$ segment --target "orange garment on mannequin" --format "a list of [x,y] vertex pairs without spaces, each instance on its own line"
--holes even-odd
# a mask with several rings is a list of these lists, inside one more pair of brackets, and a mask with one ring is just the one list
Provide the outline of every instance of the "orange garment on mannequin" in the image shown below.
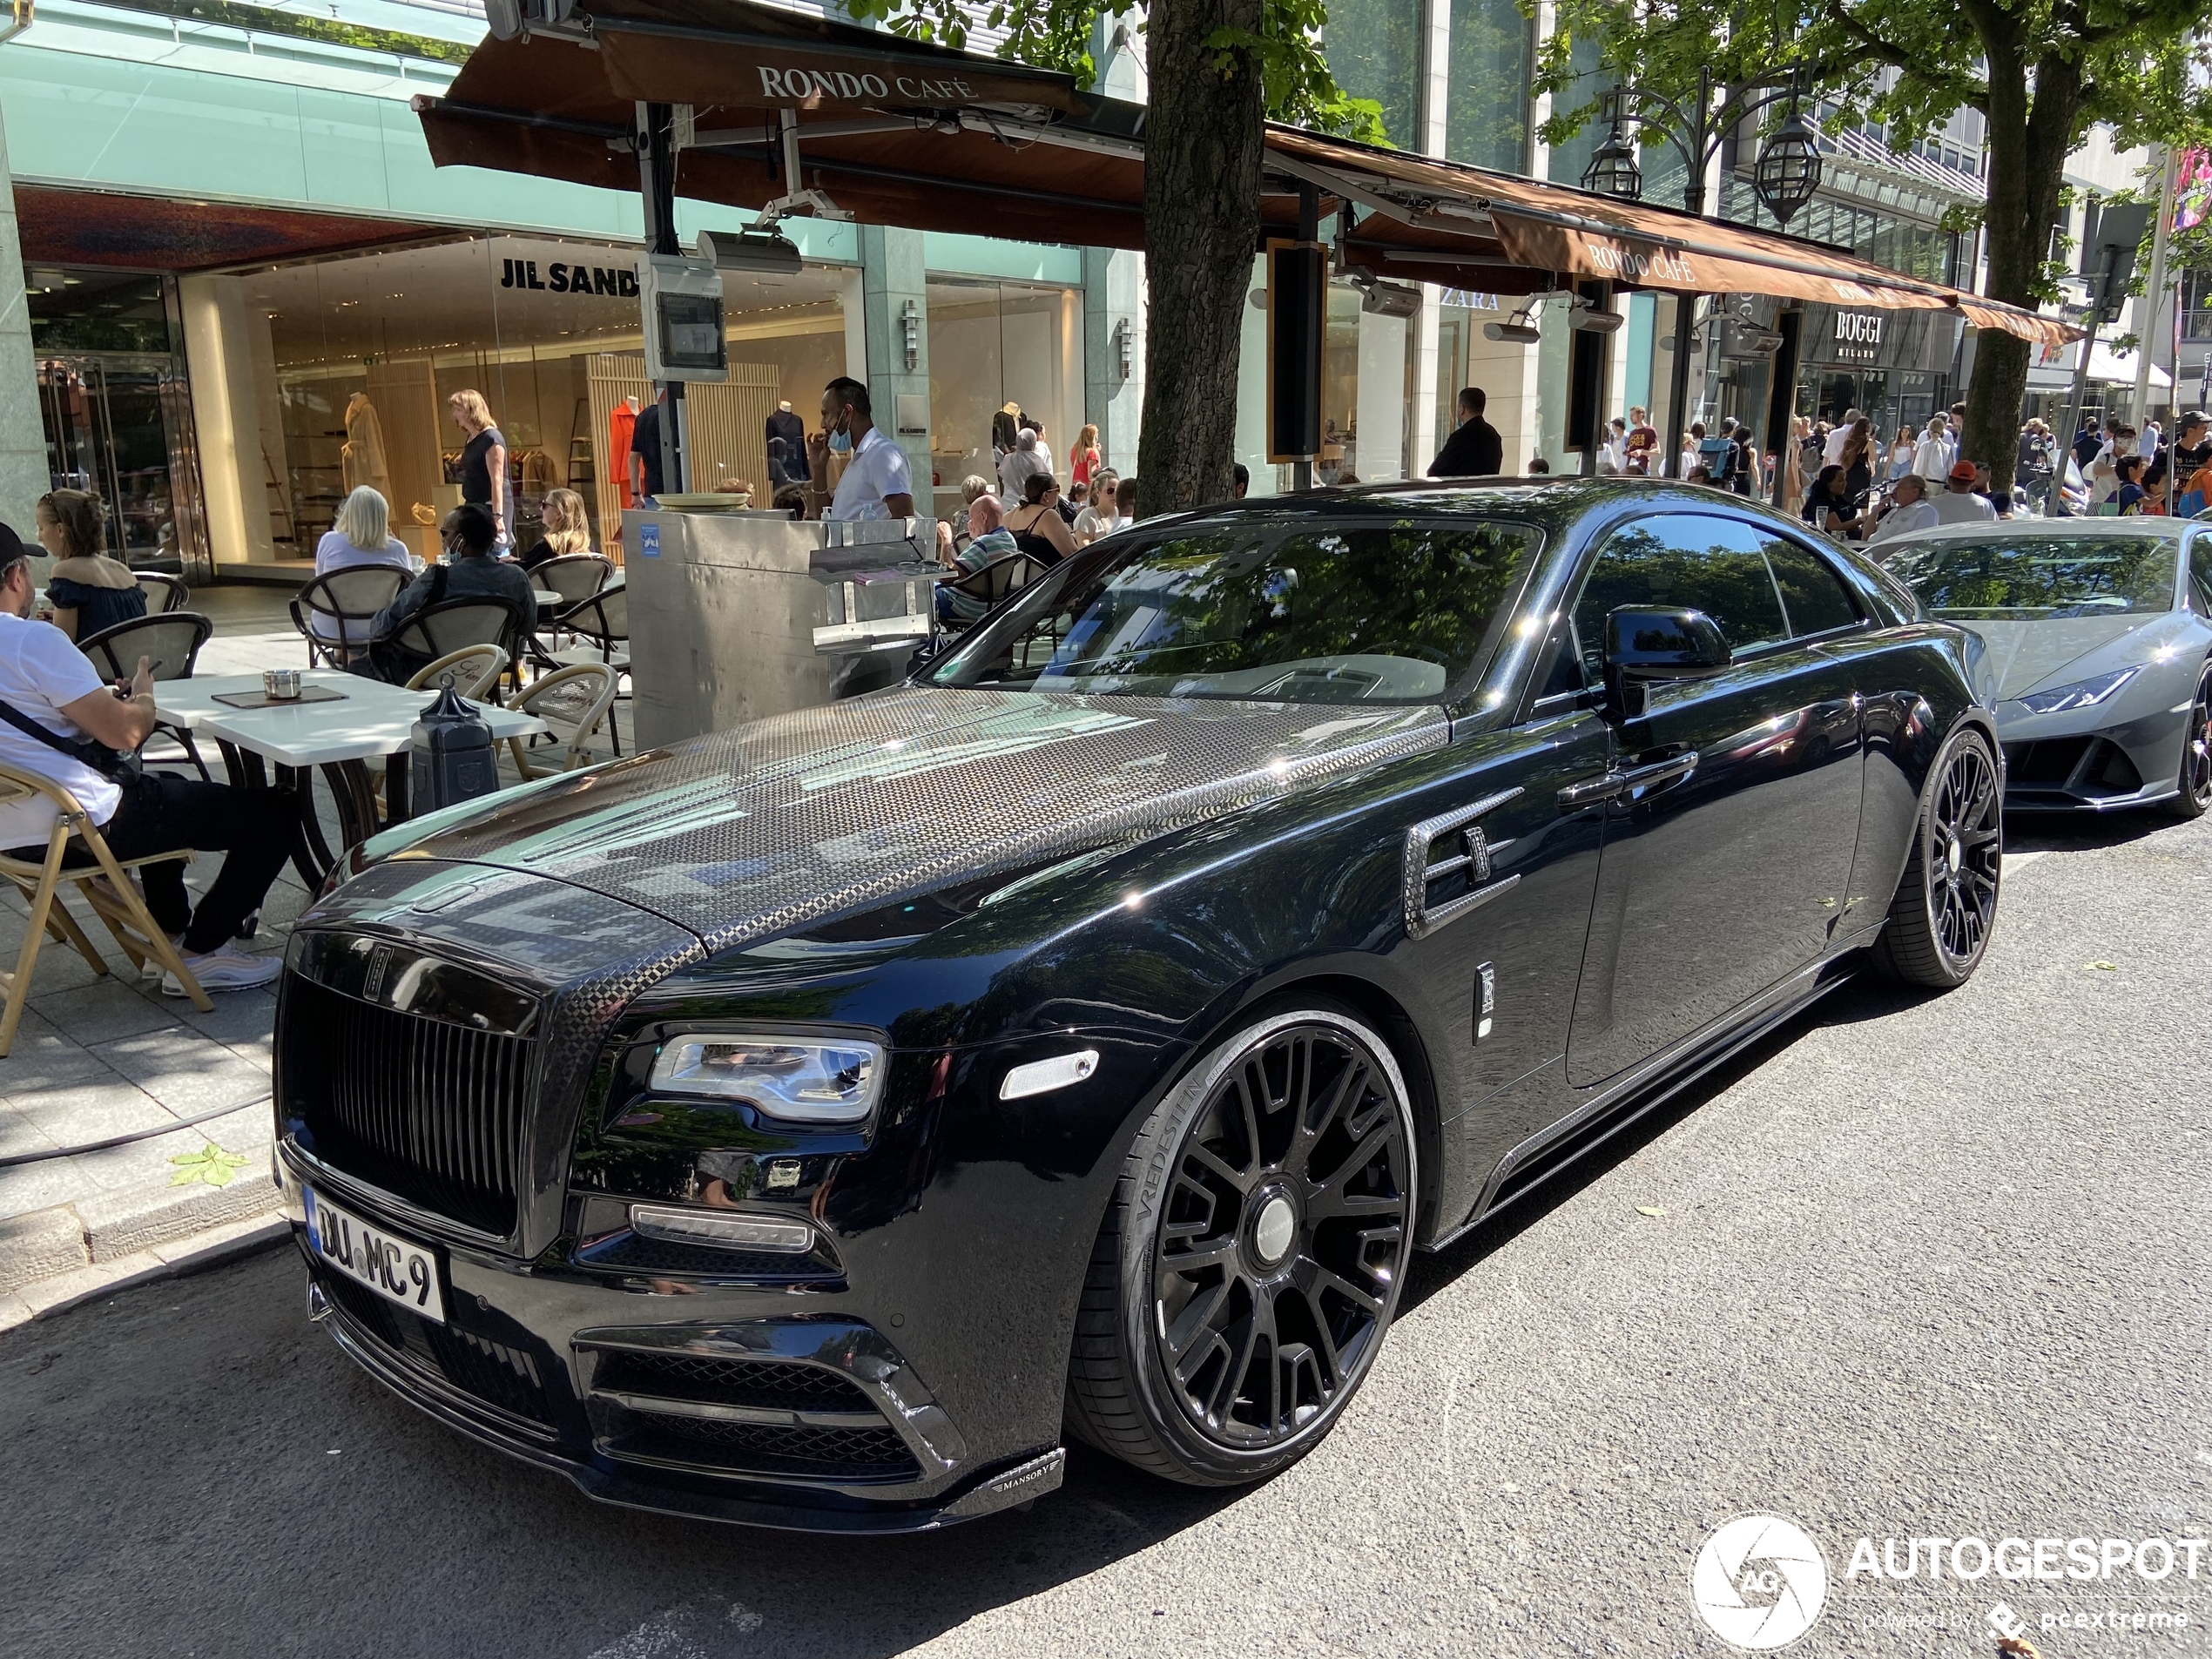
[[610,415],[610,461],[618,482],[620,506],[626,509],[634,504],[631,490],[629,462],[637,413],[626,401],[617,401]]

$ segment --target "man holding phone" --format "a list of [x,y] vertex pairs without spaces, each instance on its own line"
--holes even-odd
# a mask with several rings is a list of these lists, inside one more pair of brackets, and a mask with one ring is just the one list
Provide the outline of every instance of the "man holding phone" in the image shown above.
[[[179,850],[226,853],[221,870],[195,910],[189,900],[180,862],[150,865],[139,872],[148,908],[202,987],[210,991],[252,988],[271,982],[280,970],[279,957],[251,955],[232,943],[239,927],[257,909],[291,853],[291,824],[269,797],[130,765],[155,725],[152,661],[142,657],[132,680],[110,687],[58,627],[29,619],[34,591],[26,550],[16,530],[0,523],[0,761],[59,784],[84,806],[120,862]],[[44,797],[0,803],[0,844],[19,858],[43,860],[56,812]],[[165,994],[186,994],[174,974],[164,974]]]

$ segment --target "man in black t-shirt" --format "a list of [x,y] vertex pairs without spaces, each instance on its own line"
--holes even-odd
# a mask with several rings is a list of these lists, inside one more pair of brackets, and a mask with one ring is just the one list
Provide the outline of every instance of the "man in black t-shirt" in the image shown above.
[[2177,489],[2184,489],[2195,473],[2212,460],[2212,423],[2202,411],[2192,411],[2182,415],[2176,423],[2175,438],[2172,444],[2173,463],[2168,472]]
[[634,421],[631,453],[626,461],[633,498],[658,497],[663,488],[663,459],[661,438],[661,422],[668,397],[664,389],[655,401],[639,411]]

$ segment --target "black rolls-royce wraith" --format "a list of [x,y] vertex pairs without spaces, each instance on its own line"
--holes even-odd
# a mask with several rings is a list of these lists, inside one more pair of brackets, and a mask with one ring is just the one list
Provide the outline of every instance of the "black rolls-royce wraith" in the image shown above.
[[900,687],[511,790],[371,841],[298,927],[281,988],[276,1057],[280,1172],[311,1275],[310,1310],[360,1365],[435,1417],[619,1502],[765,1524],[840,1530],[921,1529],[1027,1501],[1057,1485],[1067,1435],[1188,1483],[1244,1482],[1296,1459],[1339,1419],[1386,1336],[1407,1260],[1521,1196],[1867,960],[1907,982],[1943,988],[1973,971],[1995,916],[2002,784],[1992,715],[1971,694],[1966,638],[1856,556],[1749,502],[1655,482],[1382,487],[1246,503],[1146,523],[1096,544],[1009,599]]

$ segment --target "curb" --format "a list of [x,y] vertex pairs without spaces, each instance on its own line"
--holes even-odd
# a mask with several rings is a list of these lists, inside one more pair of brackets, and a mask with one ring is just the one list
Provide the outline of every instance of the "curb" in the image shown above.
[[105,1262],[87,1264],[0,1295],[0,1332],[73,1309],[85,1303],[155,1280],[185,1276],[280,1245],[290,1238],[289,1222],[280,1212],[248,1217]]
[[0,1330],[69,1307],[109,1291],[205,1265],[280,1239],[287,1231],[275,1185],[267,1175],[257,1172],[218,1187],[202,1184],[147,1186],[91,1196],[76,1202],[0,1220]]

